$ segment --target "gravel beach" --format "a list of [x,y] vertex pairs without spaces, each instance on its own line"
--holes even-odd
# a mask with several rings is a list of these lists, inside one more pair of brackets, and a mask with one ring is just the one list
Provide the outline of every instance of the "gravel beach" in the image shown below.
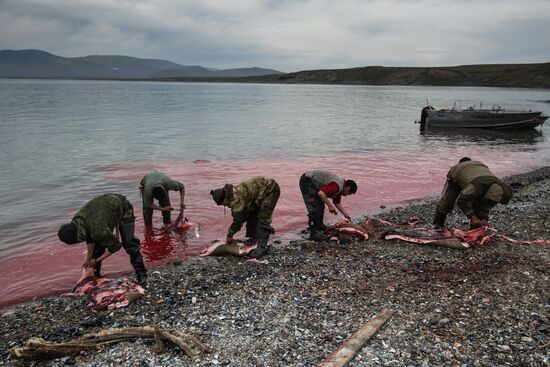
[[[549,366],[550,360],[550,245],[520,245],[496,239],[491,244],[466,250],[459,250],[395,241],[370,239],[364,242],[314,244],[306,240],[275,244],[266,265],[248,263],[239,258],[194,258],[174,262],[166,269],[150,271],[146,296],[127,307],[110,311],[93,312],[86,308],[87,299],[58,296],[13,306],[0,311],[0,365],[12,366],[316,366],[365,323],[385,307],[395,312],[393,316],[363,348],[349,366]],[[142,339],[108,346],[99,351],[88,351],[72,356],[42,361],[18,361],[10,356],[9,349],[22,344],[31,337],[40,337],[53,342],[69,341],[83,334],[111,327],[126,327],[153,326],[176,329],[196,337],[211,349],[193,360],[175,347],[169,346],[164,353],[156,353],[154,341]],[[491,225],[500,233],[516,239],[550,239],[550,166],[506,178],[515,193],[508,206],[499,205],[492,212]],[[375,215],[396,222],[405,222],[414,215],[427,224],[431,222],[437,198],[429,198],[423,201],[387,210]],[[467,219],[455,209],[445,223],[450,227],[467,229]]]

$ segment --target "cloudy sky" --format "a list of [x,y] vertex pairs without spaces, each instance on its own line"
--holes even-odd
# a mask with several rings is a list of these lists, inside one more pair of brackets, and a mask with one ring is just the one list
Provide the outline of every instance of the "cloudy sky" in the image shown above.
[[91,55],[120,55],[164,59],[186,65],[226,68],[259,66],[287,72],[311,69],[356,67],[373,65],[396,66],[443,66],[488,63],[529,63],[550,61],[550,0],[490,0],[486,1],[462,0],[157,0],[0,0],[0,49],[39,49],[67,57]]

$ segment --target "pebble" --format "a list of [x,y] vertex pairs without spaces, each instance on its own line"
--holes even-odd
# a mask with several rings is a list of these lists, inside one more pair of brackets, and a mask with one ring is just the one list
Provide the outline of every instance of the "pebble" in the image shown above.
[[505,352],[510,351],[510,347],[506,345],[497,345],[496,349],[501,352]]
[[0,317],[2,318],[6,318],[15,316],[15,311],[13,310],[10,310],[3,312]]

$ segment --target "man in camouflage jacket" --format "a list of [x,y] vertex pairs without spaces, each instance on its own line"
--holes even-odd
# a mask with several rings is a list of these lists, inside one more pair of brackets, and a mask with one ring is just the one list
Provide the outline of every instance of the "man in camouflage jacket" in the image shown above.
[[82,242],[87,242],[87,254],[83,267],[95,267],[95,275],[99,277],[102,261],[116,252],[121,248],[121,240],[112,232],[116,227],[120,234],[122,245],[130,257],[130,261],[135,271],[137,282],[145,286],[146,278],[146,271],[140,249],[140,241],[134,236],[135,226],[135,218],[132,206],[125,196],[118,194],[110,193],[101,195],[89,201],[77,212],[70,222],[61,226],[58,232],[59,239],[67,244],[74,244]]
[[470,228],[473,229],[482,226],[488,225],[489,215],[490,209],[498,203],[507,204],[512,196],[512,192],[510,188],[500,180],[482,163],[477,161],[472,161],[469,157],[464,157],[454,166],[449,171],[447,175],[447,181],[437,206],[433,222],[435,227],[443,227],[447,215],[453,208],[456,203],[465,216],[470,219]]
[[256,177],[235,186],[228,184],[221,188],[211,191],[212,196],[217,205],[224,205],[230,208],[232,213],[233,221],[228,230],[226,240],[227,244],[233,242],[233,237],[241,228],[246,221],[246,236],[251,240],[256,240],[257,244],[257,248],[251,253],[251,257],[260,258],[268,253],[268,241],[269,235],[274,233],[274,229],[271,225],[272,221],[272,215],[280,195],[280,188],[276,181],[272,179],[261,177]]

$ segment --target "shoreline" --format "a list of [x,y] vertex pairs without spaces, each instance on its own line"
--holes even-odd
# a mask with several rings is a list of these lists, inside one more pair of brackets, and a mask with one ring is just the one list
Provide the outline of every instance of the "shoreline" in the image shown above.
[[[88,299],[56,296],[9,306],[0,310],[2,361],[6,366],[113,365],[131,366],[216,365],[254,366],[315,366],[385,306],[395,312],[394,316],[361,351],[349,366],[376,365],[471,365],[475,366],[516,365],[541,366],[549,362],[548,348],[537,349],[550,340],[549,302],[550,245],[517,245],[497,240],[492,244],[463,251],[392,241],[370,239],[366,242],[313,244],[303,239],[274,247],[267,266],[247,263],[238,258],[193,258],[172,261],[168,268],[151,270],[146,297],[125,308],[94,313],[85,308]],[[195,362],[173,347],[163,354],[154,353],[154,343],[141,340],[122,343],[70,357],[41,362],[15,361],[6,353],[8,348],[19,346],[31,336],[57,342],[66,341],[104,327],[155,326],[180,329],[198,338],[212,349],[211,354],[201,354]],[[490,223],[501,233],[517,239],[550,239],[547,219],[550,215],[550,166],[504,178],[514,188],[514,196],[508,206],[496,206]],[[375,216],[398,222],[416,216],[425,223],[430,223],[437,198],[431,197],[385,210]],[[446,222],[449,227],[466,229],[465,218],[455,209]]]

